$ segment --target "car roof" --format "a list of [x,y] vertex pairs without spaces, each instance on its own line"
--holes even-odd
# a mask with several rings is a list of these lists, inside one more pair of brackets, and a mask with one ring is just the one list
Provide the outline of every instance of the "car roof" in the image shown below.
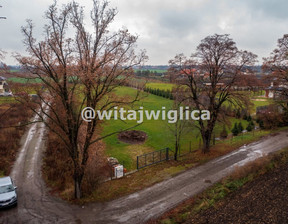
[[2,81],[6,80],[6,78],[1,76],[0,77],[0,81]]
[[0,186],[3,186],[12,184],[11,178],[8,176],[6,177],[4,177],[0,178]]

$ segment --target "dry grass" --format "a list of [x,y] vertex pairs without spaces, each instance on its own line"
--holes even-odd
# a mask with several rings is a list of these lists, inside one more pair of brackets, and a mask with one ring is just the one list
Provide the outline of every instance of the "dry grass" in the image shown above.
[[[288,148],[274,154],[264,157],[258,159],[249,163],[246,165],[241,167],[237,167],[234,172],[230,175],[198,195],[182,203],[175,208],[169,211],[164,214],[159,218],[155,220],[151,220],[147,223],[152,224],[162,224],[183,223],[190,218],[193,217],[201,211],[205,210],[213,206],[214,207],[218,208],[219,205],[223,204],[223,199],[227,196],[236,191],[246,184],[258,178],[276,168],[287,164],[288,158]],[[251,197],[249,190],[245,197]]]
[[17,127],[11,127],[16,126],[26,123],[33,113],[29,110],[27,105],[16,103],[12,103],[10,104],[1,104],[0,107],[0,162],[0,174],[5,175],[9,175],[12,165],[15,160],[17,152],[20,146],[20,140],[25,130],[25,126]]
[[245,177],[252,173],[260,172],[261,174],[264,172],[263,167],[267,166],[270,162],[271,160],[271,156],[267,156],[258,159],[254,161],[250,162],[244,166],[239,167],[235,167],[233,173],[228,177],[231,179],[240,179]]
[[[73,162],[68,153],[65,147],[57,135],[50,131],[48,138],[47,147],[44,158],[42,170],[43,170],[43,175],[46,182],[51,189],[51,192],[58,195],[65,200],[74,201],[74,191],[73,168]],[[103,181],[104,178],[108,178],[110,175],[106,157],[104,155],[104,150],[103,143],[100,142],[93,144],[89,151],[89,157],[84,176],[82,183],[82,189],[83,197],[90,197],[93,191],[98,187],[99,183]]]
[[43,162],[44,178],[49,184],[53,191],[62,192],[66,195],[66,190],[72,185],[73,187],[73,181],[72,177],[73,173],[73,164],[65,147],[59,141],[56,135],[50,132],[48,138],[48,148],[45,153],[44,161]]

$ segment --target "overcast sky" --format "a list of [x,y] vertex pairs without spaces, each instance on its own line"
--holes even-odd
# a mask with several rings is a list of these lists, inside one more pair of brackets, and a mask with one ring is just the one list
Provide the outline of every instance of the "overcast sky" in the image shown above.
[[[117,29],[123,27],[128,28],[131,33],[139,35],[138,44],[138,49],[146,49],[150,60],[145,64],[154,65],[164,65],[178,53],[182,53],[189,55],[194,52],[200,41],[208,35],[228,33],[236,43],[238,48],[244,50],[248,50],[258,55],[258,59],[261,63],[263,57],[269,56],[270,52],[276,47],[277,39],[288,33],[288,0],[282,0],[182,0],[110,0],[110,5],[117,8],[119,12],[110,29]],[[36,26],[38,33],[41,34],[43,25],[45,21],[43,18],[44,13],[48,6],[53,3],[53,0],[0,0],[0,5],[4,6],[0,10],[0,16],[6,16],[8,20],[0,20],[1,31],[0,40],[0,49],[4,50],[8,53],[5,60],[6,64],[17,64],[10,53],[15,52],[24,53],[25,49],[22,42],[23,37],[20,30],[21,26],[25,25],[25,19],[32,19]],[[80,4],[86,6],[86,10],[90,9],[92,0],[79,0]],[[57,0],[60,4],[69,2],[67,0]]]

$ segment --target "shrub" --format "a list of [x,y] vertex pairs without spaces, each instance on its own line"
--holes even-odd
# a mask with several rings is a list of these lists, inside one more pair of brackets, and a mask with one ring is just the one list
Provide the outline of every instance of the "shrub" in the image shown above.
[[[0,104],[0,116],[1,114],[0,123],[0,172],[4,175],[8,175],[10,172],[11,166],[14,161],[16,157],[16,154],[20,146],[20,140],[25,130],[25,126],[19,127],[11,127],[16,125],[23,124],[27,123],[32,113],[28,109],[26,105],[19,103],[11,103],[9,104]],[[9,108],[9,112],[5,112],[8,110]]]
[[237,123],[235,123],[234,126],[231,131],[232,131],[233,135],[233,136],[237,136],[239,133],[239,131]]
[[253,128],[252,127],[251,123],[249,123],[246,128],[246,129],[248,132],[252,131]]
[[244,129],[241,122],[239,122],[238,125],[238,130],[240,134]]
[[223,126],[223,128],[220,134],[220,137],[224,139],[227,138],[228,134],[228,133],[225,126]]
[[[73,184],[73,163],[69,155],[67,150],[63,144],[58,136],[51,131],[48,136],[48,140],[47,149],[44,156],[43,161],[43,175],[46,181],[51,188],[55,191],[59,192],[61,196],[67,199],[73,199],[73,192],[69,190]],[[89,157],[85,171],[82,184],[82,192],[84,197],[89,197],[98,187],[100,182],[109,177],[109,168],[107,164],[107,159],[104,153],[104,146],[102,142],[98,142],[93,144],[89,150]]]
[[239,108],[238,110],[237,108],[235,116],[236,118],[240,118],[241,117],[241,113]]
[[252,118],[250,114],[249,117],[248,115],[246,120],[248,121],[252,121]]

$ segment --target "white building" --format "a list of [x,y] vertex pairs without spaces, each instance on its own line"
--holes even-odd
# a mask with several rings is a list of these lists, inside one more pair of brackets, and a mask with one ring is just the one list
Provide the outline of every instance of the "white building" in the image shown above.
[[269,87],[265,89],[265,96],[268,98],[274,99],[283,97],[283,93],[287,93],[288,89],[288,86],[283,84],[279,84],[278,86],[274,86],[273,81]]
[[12,94],[6,81],[5,80],[7,79],[1,76],[0,77],[0,96],[11,96]]

